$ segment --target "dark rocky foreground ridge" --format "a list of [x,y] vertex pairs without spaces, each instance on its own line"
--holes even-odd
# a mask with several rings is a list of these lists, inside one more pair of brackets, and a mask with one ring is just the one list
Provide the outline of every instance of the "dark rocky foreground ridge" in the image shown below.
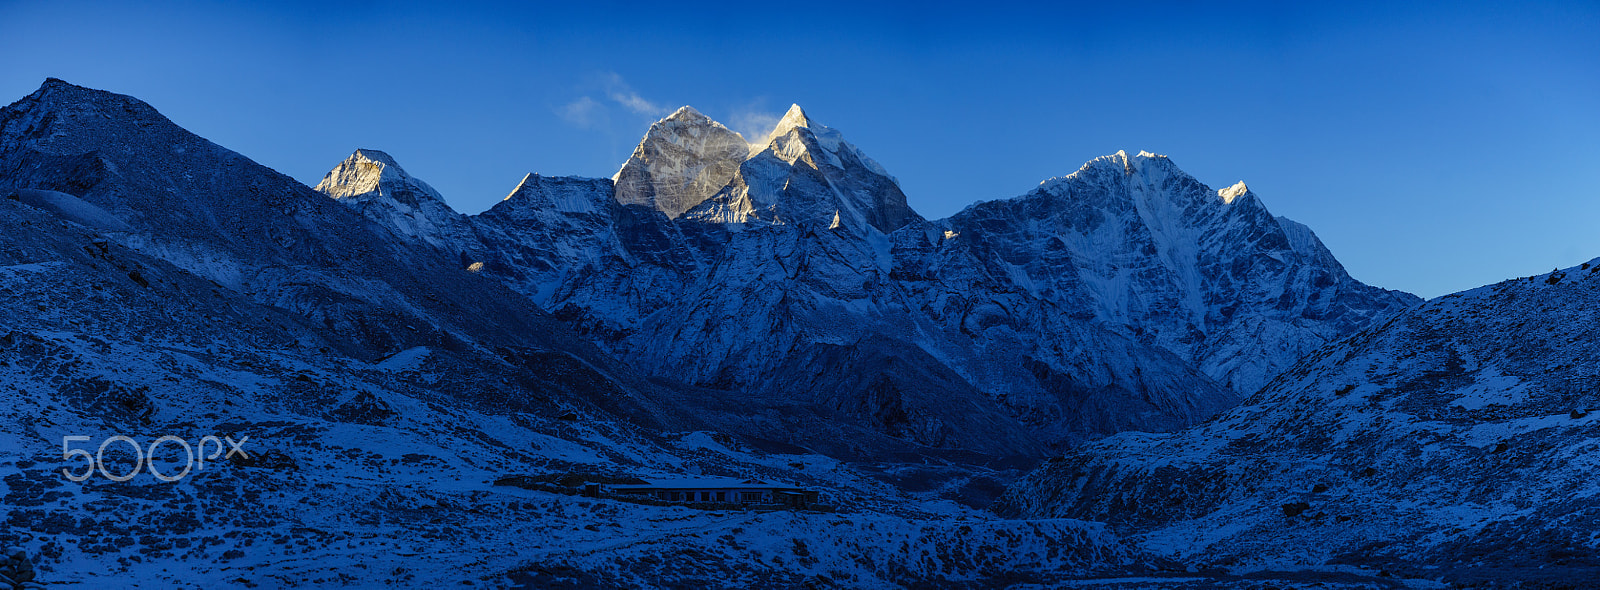
[[[52,584],[290,585],[471,583],[536,587],[997,587],[1084,582],[1092,587],[1391,587],[1444,577],[1451,543],[1486,550],[1548,537],[1557,548],[1593,549],[1582,501],[1540,513],[1563,527],[1505,518],[1475,546],[1405,498],[1471,478],[1443,468],[1394,473],[1407,486],[1372,495],[1330,477],[1325,490],[1287,501],[1267,492],[1299,475],[1187,451],[1140,454],[1142,441],[1191,440],[1219,424],[1274,424],[1278,413],[1247,410],[1283,395],[1316,398],[1318,364],[1439,304],[1387,319],[1416,299],[1354,282],[1305,227],[1271,215],[1242,184],[1214,192],[1153,154],[1107,156],[1017,199],[980,203],[947,220],[918,217],[881,166],[795,108],[769,138],[740,155],[725,129],[688,109],[656,125],[615,181],[529,175],[505,201],[481,215],[461,216],[382,151],[360,150],[313,190],[181,129],[138,100],[52,81],[0,114],[0,262],[0,378],[16,398],[0,412],[0,486],[7,522],[0,545],[22,547]],[[824,491],[836,512],[735,512],[620,502],[491,485],[505,475],[617,477],[726,476],[783,482]],[[90,435],[89,449],[116,433],[147,443],[161,436],[248,435],[256,460],[211,462],[177,482],[65,479],[62,436]],[[1468,432],[1484,423],[1528,433],[1557,432],[1565,470],[1545,469],[1534,501],[1552,505],[1588,467],[1574,459],[1589,421],[1553,430],[1490,405],[1431,419]],[[1287,445],[1399,463],[1407,443],[1336,411],[1318,428],[1283,427]],[[1337,488],[1370,513],[1385,545],[1360,546],[1354,534],[1297,525],[1339,521],[1318,495]],[[1030,455],[1067,453],[1007,492],[1003,519],[949,500],[981,505]],[[1499,330],[1503,337],[1461,340],[1458,354],[1489,360],[1544,333]],[[1538,341],[1571,356],[1568,377],[1586,375],[1582,332]],[[1199,423],[1263,384],[1247,406],[1173,435],[1130,434],[1083,443],[1120,430],[1171,430]],[[1497,373],[1466,363],[1492,399],[1497,378],[1525,378],[1531,365],[1505,362]],[[1235,518],[1235,506],[1260,507],[1309,533],[1274,536],[1274,522]],[[1077,460],[1108,484],[1073,492],[1060,468]],[[1246,473],[1203,480],[1174,466],[1189,458]],[[1488,492],[1512,494],[1536,472],[1511,464]],[[1508,557],[1450,564],[1452,577],[1516,565]],[[1530,412],[1570,399],[1514,387]],[[1435,375],[1403,390],[1457,392],[1458,383]],[[1303,550],[1244,557],[1285,537]],[[1576,269],[1563,280],[1524,284],[1575,289]],[[1441,569],[1396,567],[1414,557]],[[132,465],[113,451],[113,472]]]

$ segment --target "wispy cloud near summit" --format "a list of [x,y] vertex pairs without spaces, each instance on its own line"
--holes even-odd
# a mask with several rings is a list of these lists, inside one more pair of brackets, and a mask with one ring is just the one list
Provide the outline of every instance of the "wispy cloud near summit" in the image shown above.
[[670,109],[648,100],[639,95],[620,75],[609,71],[604,77],[606,94],[611,100],[633,112],[641,115],[658,116],[663,116],[669,113]]
[[603,105],[589,96],[584,96],[558,109],[558,113],[564,121],[577,127],[587,129],[596,125],[600,119],[604,119]]
[[728,124],[731,128],[743,135],[746,141],[753,145],[762,143],[779,122],[781,115],[772,111],[758,108],[753,104],[733,112]]
[[562,120],[580,129],[595,129],[610,126],[612,109],[620,108],[628,114],[653,118],[662,117],[670,113],[671,109],[644,97],[615,72],[601,72],[593,75],[588,83],[580,86],[580,90],[586,89],[586,94],[562,106],[555,109]]

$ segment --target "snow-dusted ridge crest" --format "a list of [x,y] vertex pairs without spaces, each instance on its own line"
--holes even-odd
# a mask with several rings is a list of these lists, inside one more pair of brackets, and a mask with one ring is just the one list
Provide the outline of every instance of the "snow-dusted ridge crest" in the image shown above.
[[[733,180],[725,165],[719,173],[716,162],[701,161],[718,157],[728,159],[731,149],[721,154],[709,154],[705,151],[727,147],[720,141],[742,136],[687,104],[653,124],[634,154],[612,178],[614,184],[627,177],[629,186],[616,188],[613,197],[618,203],[657,206],[656,184],[667,184],[679,194],[663,199],[662,212],[675,219],[716,192],[705,189],[717,179]],[[434,201],[451,215],[456,211],[428,184],[407,174],[394,158],[384,151],[362,148],[328,173],[314,188],[330,197],[358,202],[387,196],[410,208],[418,207],[417,200]],[[899,184],[881,165],[844,140],[837,130],[814,123],[799,104],[793,104],[761,143],[748,143],[750,158],[772,149],[786,136],[804,128],[831,156],[844,149],[857,158],[874,173]],[[1133,156],[1121,151],[1092,159],[1071,175],[1041,180],[1041,186],[1064,182],[1092,166],[1111,164],[1132,171],[1149,159],[1170,163],[1168,156],[1141,150]],[[664,164],[654,165],[647,153],[664,142],[684,151]],[[805,152],[805,145],[783,143],[776,151],[780,158],[792,162]],[[1217,191],[1224,204],[1247,191],[1242,180],[1234,186]],[[514,198],[522,189],[521,183],[502,200]],[[728,218],[710,215],[698,218],[723,221]],[[733,215],[741,221],[749,221],[750,217]],[[531,173],[522,182],[540,175]],[[908,204],[905,209],[915,216]],[[650,180],[638,179],[643,174]]]

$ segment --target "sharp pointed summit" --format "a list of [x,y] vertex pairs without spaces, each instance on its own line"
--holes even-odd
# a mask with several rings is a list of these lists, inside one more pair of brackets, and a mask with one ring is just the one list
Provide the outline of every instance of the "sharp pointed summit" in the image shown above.
[[836,223],[857,228],[871,228],[885,234],[921,218],[907,203],[897,181],[880,165],[844,139],[838,131],[815,122],[798,104],[791,106],[760,147],[740,166],[738,175],[715,199],[690,215],[697,218],[732,223],[825,223],[837,227]]
[[442,197],[425,183],[412,177],[386,152],[372,149],[358,149],[323,177],[314,189],[336,199],[353,199],[358,201],[384,197],[392,198],[410,207],[417,207],[421,199],[433,199],[442,202]]
[[687,105],[681,107],[663,119],[663,121],[685,121],[708,122],[713,122],[710,118],[691,106]]
[[384,165],[396,169],[396,171],[402,173],[404,172],[394,158],[384,151],[367,148],[359,148],[352,154],[368,161]]
[[1249,188],[1247,187],[1245,182],[1241,180],[1237,183],[1227,188],[1217,190],[1219,196],[1225,204],[1230,204],[1237,198],[1249,192]]
[[742,136],[688,106],[684,106],[651,126],[628,160],[613,178],[616,184],[615,198],[620,204],[645,206],[659,211],[670,218],[675,218],[704,201],[726,185],[749,152],[748,144]]
[[811,125],[811,121],[801,107],[797,104],[792,104],[791,106],[775,127],[773,131],[769,133],[767,140],[769,143],[775,138],[787,133],[791,130],[797,128],[809,128]]
[[797,104],[792,104],[783,117],[780,122],[780,127],[783,122],[790,122],[797,126],[809,126],[809,120],[801,106]]
[[448,249],[471,233],[464,216],[453,210],[439,193],[426,183],[411,176],[387,152],[366,148],[358,149],[324,176],[315,190],[359,211],[365,216],[403,239],[420,240],[435,247]]

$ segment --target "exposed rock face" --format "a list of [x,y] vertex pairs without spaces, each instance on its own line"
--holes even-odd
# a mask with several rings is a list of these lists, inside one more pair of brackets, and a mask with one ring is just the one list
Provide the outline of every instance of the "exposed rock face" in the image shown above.
[[1600,521],[1600,452],[1600,330],[1594,320],[1600,305],[1600,261],[1437,298],[1313,353],[1238,407],[1201,426],[1171,434],[1125,434],[1103,439],[1051,462],[1006,492],[1003,511],[1015,516],[1084,518],[1112,523],[1122,531],[1139,533],[1148,545],[1191,563],[1356,563],[1466,583],[1485,579],[1537,581],[1561,588],[1600,573],[1594,524]]
[[[1243,184],[1213,192],[1158,155],[1109,155],[1017,199],[980,203],[946,220],[926,221],[910,209],[898,184],[879,164],[795,106],[758,148],[736,154],[741,138],[688,107],[653,125],[612,186],[604,181],[530,176],[503,202],[473,220],[481,241],[457,249],[483,252],[486,268],[632,366],[652,375],[774,403],[809,402],[863,426],[923,445],[1004,454],[1034,454],[1050,446],[1125,430],[1171,430],[1195,423],[1231,405],[1309,350],[1418,300],[1410,295],[1369,287],[1351,279],[1306,227],[1272,217]],[[832,445],[821,432],[775,429],[784,440]]]
[[644,139],[614,178],[617,202],[627,205],[639,205],[657,210],[670,218],[676,218],[717,192],[728,182],[748,153],[748,145],[742,136],[689,107],[685,106],[651,126]]

